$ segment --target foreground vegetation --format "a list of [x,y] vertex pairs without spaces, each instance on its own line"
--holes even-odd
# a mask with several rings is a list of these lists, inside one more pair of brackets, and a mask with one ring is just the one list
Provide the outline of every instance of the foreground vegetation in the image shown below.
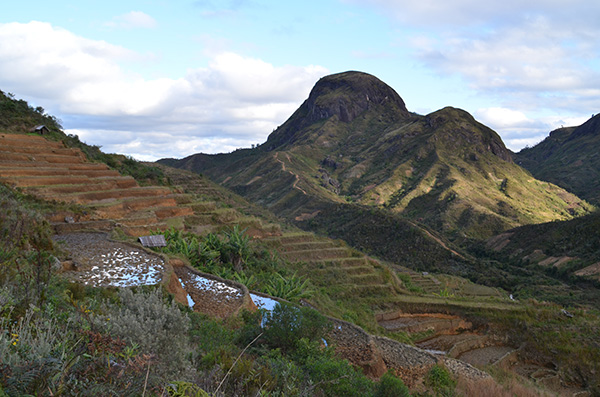
[[[399,379],[388,374],[381,382],[374,382],[336,356],[332,347],[324,347],[321,340],[328,328],[328,321],[314,310],[287,305],[278,306],[270,315],[262,312],[244,314],[241,318],[220,322],[179,307],[158,286],[134,289],[95,289],[67,282],[57,275],[49,226],[43,219],[39,203],[0,185],[2,190],[0,228],[2,235],[0,279],[0,395],[138,395],[203,396],[208,392],[212,395],[357,395],[408,395],[408,391]],[[290,321],[297,325],[290,328]]]

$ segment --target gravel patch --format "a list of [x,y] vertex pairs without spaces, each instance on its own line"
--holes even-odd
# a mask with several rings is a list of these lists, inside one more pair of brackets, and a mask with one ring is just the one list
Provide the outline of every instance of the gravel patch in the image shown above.
[[195,311],[222,318],[228,317],[237,311],[244,304],[244,295],[243,290],[229,285],[224,282],[197,274],[185,267],[176,267],[175,271],[182,286],[188,295],[188,303]]
[[54,236],[54,241],[58,243],[60,247],[68,252],[72,259],[74,269],[63,273],[64,276],[76,282],[95,287],[127,287],[158,284],[162,281],[164,272],[166,268],[164,262],[161,257],[123,243],[110,241],[107,234],[101,233],[74,233]]
[[501,358],[508,353],[514,350],[513,348],[506,346],[491,346],[478,349],[471,350],[459,355],[458,359],[468,363],[475,366],[483,366],[491,364],[495,362]]

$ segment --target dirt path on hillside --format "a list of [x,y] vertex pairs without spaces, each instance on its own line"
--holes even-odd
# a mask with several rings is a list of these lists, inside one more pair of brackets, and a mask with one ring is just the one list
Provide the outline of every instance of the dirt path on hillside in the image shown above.
[[456,251],[448,247],[441,239],[436,236],[435,236],[426,229],[413,222],[409,220],[408,222],[415,227],[419,229],[425,233],[437,242],[445,249],[456,255],[462,259],[465,260],[467,259],[462,255]]
[[[300,181],[300,177],[298,175],[291,171],[287,170],[284,162],[278,158],[278,156],[279,152],[277,152],[274,157],[274,159],[282,165],[282,170],[294,176],[295,177],[295,181],[292,187],[300,191],[305,195],[307,195],[306,191],[305,191],[301,188],[297,186],[299,181]],[[290,160],[289,154],[286,153],[287,160],[291,163],[291,158]]]

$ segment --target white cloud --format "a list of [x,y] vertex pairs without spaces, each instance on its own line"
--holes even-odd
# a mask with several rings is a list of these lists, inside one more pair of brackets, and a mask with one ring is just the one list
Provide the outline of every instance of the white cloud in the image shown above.
[[[600,86],[600,73],[597,56],[600,51],[600,41],[596,40],[600,33],[600,3],[583,0],[533,0],[525,2],[518,0],[490,1],[470,0],[453,0],[441,2],[436,0],[409,1],[405,0],[367,0],[366,3],[379,9],[385,14],[413,27],[414,34],[406,40],[415,50],[415,54],[425,65],[443,75],[459,75],[477,92],[494,92],[505,100],[504,105],[513,105],[517,102],[528,107],[555,107],[568,106],[572,109],[580,108],[591,99],[599,106],[600,91],[592,88]],[[364,5],[366,1],[344,0],[351,3]]]
[[570,93],[584,96],[589,94],[590,81],[600,81],[600,72],[589,66],[585,48],[593,44],[588,42],[565,45],[572,33],[567,31],[563,31],[544,20],[535,20],[521,26],[508,27],[482,36],[467,37],[445,36],[427,47],[421,47],[417,54],[424,63],[444,74],[459,74],[469,82],[472,87],[480,91],[493,90],[501,91],[503,95],[507,92],[533,93],[550,92],[559,92],[563,95]]
[[504,128],[521,127],[532,124],[532,121],[527,118],[524,113],[510,109],[497,107],[488,108],[480,109],[475,112],[476,117],[484,124],[489,125],[494,125],[498,128]]
[[144,159],[164,157],[180,157],[198,152],[220,152],[262,142],[275,127],[285,121],[307,96],[314,83],[328,71],[321,66],[275,66],[261,60],[227,52],[216,54],[207,67],[192,69],[178,79],[144,79],[123,69],[121,62],[144,61],[143,57],[124,48],[101,41],[88,40],[46,23],[32,22],[27,24],[0,24],[0,88],[41,105],[61,119],[68,130],[79,135],[89,143],[102,145],[108,151],[129,153]]
[[106,23],[105,25],[111,28],[121,28],[125,29],[142,28],[150,29],[156,27],[157,23],[155,19],[149,15],[143,12],[139,11],[131,11],[131,12],[121,15],[114,17],[112,21]]
[[[414,49],[414,55],[428,68],[444,78],[460,77],[478,98],[490,103],[496,103],[498,107],[479,114],[485,123],[498,130],[505,139],[533,139],[539,135],[542,128],[556,127],[554,123],[540,115],[555,114],[557,118],[586,116],[599,111],[600,103],[600,68],[598,63],[600,27],[600,3],[583,0],[505,0],[501,1],[457,0],[440,1],[434,0],[411,1],[407,0],[341,0],[361,6],[368,5],[412,30],[410,35],[401,39]],[[523,119],[524,114],[531,115],[529,119]]]
[[506,108],[496,107],[479,109],[474,113],[477,120],[493,129],[501,135],[507,147],[515,152],[526,146],[533,146],[547,137],[549,132],[558,128],[570,126],[577,126],[583,124],[589,117],[547,116],[534,119],[529,117],[522,112]]

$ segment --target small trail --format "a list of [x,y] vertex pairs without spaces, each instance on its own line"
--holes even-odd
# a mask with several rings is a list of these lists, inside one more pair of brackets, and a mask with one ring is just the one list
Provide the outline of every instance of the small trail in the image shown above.
[[[282,165],[282,170],[294,176],[295,177],[295,181],[293,185],[291,187],[300,191],[305,195],[307,195],[306,191],[305,191],[301,188],[297,186],[299,181],[300,181],[300,177],[298,175],[291,171],[287,170],[284,162],[278,158],[278,156],[279,152],[277,152],[274,157],[274,159]],[[289,154],[286,153],[286,157],[288,161],[288,162],[292,163]]]
[[461,258],[461,259],[466,260],[466,258],[462,255],[456,251],[447,246],[439,237],[435,236],[426,229],[417,224],[412,221],[408,220],[409,223],[415,227],[419,229],[425,233],[430,237],[440,244],[443,248],[447,250]]

